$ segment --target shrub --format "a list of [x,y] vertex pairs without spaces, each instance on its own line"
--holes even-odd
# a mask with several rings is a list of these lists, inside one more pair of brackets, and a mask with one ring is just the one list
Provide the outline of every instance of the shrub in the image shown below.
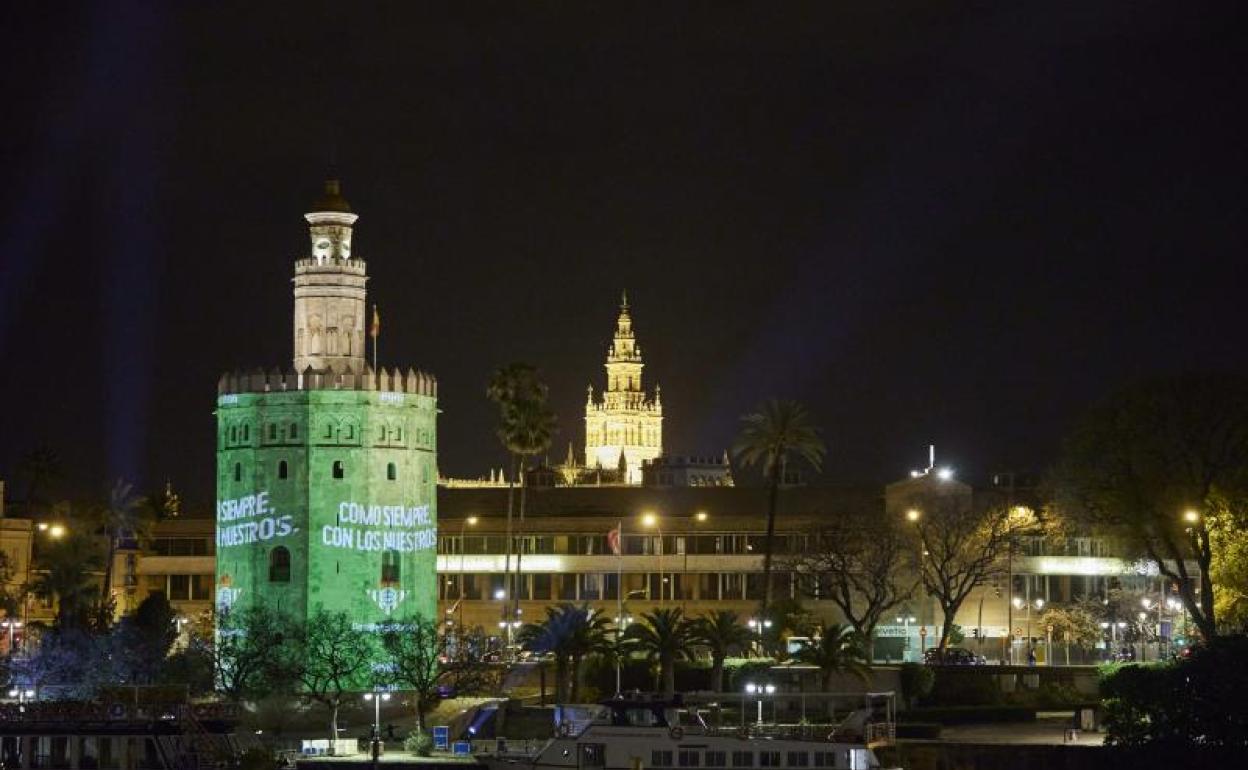
[[775,660],[771,658],[730,658],[725,661],[725,686],[728,691],[739,691],[752,679],[764,680],[776,664]]
[[272,754],[269,750],[259,747],[253,747],[245,750],[238,757],[237,764],[238,770],[273,770],[277,765]]
[[427,757],[431,755],[433,748],[433,742],[432,737],[421,731],[417,730],[410,733],[404,741],[404,750],[422,757]]
[[917,700],[925,697],[931,692],[935,679],[935,674],[931,668],[917,663],[903,663],[899,670],[900,686],[906,706],[912,709]]
[[1002,702],[1002,695],[995,677],[990,671],[973,667],[942,667],[935,673],[935,681],[929,697],[923,702],[935,706],[959,706],[992,705]]

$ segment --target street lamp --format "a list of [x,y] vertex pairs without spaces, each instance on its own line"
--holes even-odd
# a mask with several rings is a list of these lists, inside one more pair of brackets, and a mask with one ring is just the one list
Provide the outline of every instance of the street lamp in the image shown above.
[[8,650],[8,654],[12,655],[15,649],[15,636],[17,629],[23,628],[23,622],[12,618],[8,618],[0,622],[0,626],[8,629],[9,643]]
[[757,702],[757,724],[760,728],[763,724],[763,695],[770,696],[775,693],[776,689],[775,684],[761,684],[747,683],[745,686],[746,693],[759,696]]
[[906,517],[909,522],[917,522],[921,517],[921,513],[918,509],[912,508],[906,511]]
[[904,640],[903,645],[903,663],[907,658],[907,653],[911,648],[909,633],[909,625],[918,621],[915,616],[909,614],[896,617],[896,622],[903,625]]
[[380,704],[383,700],[388,701],[391,697],[390,692],[375,689],[371,692],[365,693],[363,697],[365,701],[373,701],[375,708],[373,731],[371,743],[372,758],[375,764],[378,760],[380,755],[380,743],[381,739],[380,726]]
[[654,512],[644,512],[641,521],[646,528],[654,527],[658,534],[658,544],[657,548],[659,579],[659,596],[660,606],[663,606],[665,599],[665,577],[663,567],[664,545],[660,518]]
[[760,619],[752,618],[747,621],[747,626],[752,630],[756,632],[758,636],[757,651],[761,658],[764,646],[764,631],[772,627],[772,621],[768,619]]
[[464,592],[466,544],[465,534],[467,526],[476,526],[480,518],[474,515],[468,517],[461,523],[460,542],[460,555],[461,553],[458,595],[458,623],[459,631],[458,633],[461,637],[463,633],[463,610]]
[[34,700],[37,692],[32,688],[15,688],[8,691],[8,696],[13,699],[17,700],[19,704],[19,713],[26,713],[25,704],[30,701]]

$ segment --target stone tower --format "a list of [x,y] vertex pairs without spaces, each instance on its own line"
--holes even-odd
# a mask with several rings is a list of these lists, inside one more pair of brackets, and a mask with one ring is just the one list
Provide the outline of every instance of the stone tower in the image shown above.
[[626,293],[622,298],[613,341],[609,348],[606,361],[607,385],[600,401],[595,401],[592,384],[589,388],[586,409],[586,466],[608,470],[621,469],[625,483],[640,484],[642,479],[641,468],[643,462],[662,456],[662,408],[659,389],[656,385],[653,400],[648,397],[642,385],[642,351],[635,338]]
[[358,219],[341,193],[340,183],[336,180],[326,181],[324,192],[304,217],[309,224],[310,256],[296,261],[294,282],[294,368],[296,372],[330,370],[337,372],[363,372],[365,367],[366,264],[352,254],[353,225]]
[[217,607],[222,614],[260,603],[302,620],[320,609],[345,612],[364,627],[417,614],[432,618],[436,611],[436,434],[437,388],[434,378],[411,369],[372,371],[362,354],[366,265],[351,255],[351,227],[356,220],[334,181],[306,217],[311,227],[311,254],[295,261],[295,369],[228,373],[219,380],[217,404]]

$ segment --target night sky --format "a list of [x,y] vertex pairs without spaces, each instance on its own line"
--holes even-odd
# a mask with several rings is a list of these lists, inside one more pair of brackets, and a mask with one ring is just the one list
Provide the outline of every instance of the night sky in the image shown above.
[[370,296],[382,309],[381,362],[430,370],[440,378],[440,468],[449,475],[476,476],[504,463],[483,389],[491,368],[518,359],[541,367],[563,424],[551,456],[582,445],[585,385],[599,386],[621,289],[627,288],[649,382],[663,385],[666,448],[672,453],[719,454],[730,444],[739,416],[767,396],[799,398],[811,407],[829,445],[828,481],[889,481],[924,463],[928,442],[965,477],[1045,467],[1069,423],[1087,403],[1136,378],[1184,370],[1247,369],[1244,308],[1246,174],[1242,25],[1228,13],[1184,3],[750,4],[473,4],[476,10],[252,3],[30,6],[6,14],[5,117],[0,123],[0,394],[0,475],[22,489],[17,460],[37,444],[55,447],[65,465],[64,494],[88,495],[120,474],[151,486],[170,477],[193,504],[212,500],[215,384],[226,368],[291,365],[291,263],[308,249],[302,216],[332,173],[359,215],[353,250],[369,262]]

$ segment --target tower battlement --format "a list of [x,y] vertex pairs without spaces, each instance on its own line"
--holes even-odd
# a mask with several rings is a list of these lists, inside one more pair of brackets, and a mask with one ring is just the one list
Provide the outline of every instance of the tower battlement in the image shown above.
[[296,270],[299,274],[319,272],[356,274],[361,276],[366,275],[367,261],[357,258],[344,259],[336,257],[310,258],[297,258],[294,263]]
[[388,369],[384,367],[375,372],[370,366],[358,373],[327,370],[317,371],[309,369],[303,372],[272,370],[268,372],[258,368],[252,371],[237,371],[224,373],[218,381],[218,395],[315,390],[347,390],[410,393],[437,398],[437,382],[435,376],[410,368],[405,373],[399,368]]

